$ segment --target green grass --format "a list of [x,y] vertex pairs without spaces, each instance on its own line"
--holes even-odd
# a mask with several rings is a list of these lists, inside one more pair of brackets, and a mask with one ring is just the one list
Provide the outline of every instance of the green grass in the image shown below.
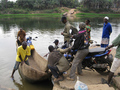
[[42,13],[40,14],[0,14],[0,18],[3,18],[12,17],[10,18],[15,17],[28,17],[33,16],[46,17],[57,17],[61,16],[62,13]]
[[87,17],[91,18],[98,17],[102,17],[106,16],[113,17],[120,17],[120,14],[105,14],[93,13],[77,13],[76,16],[79,17]]
[[[41,13],[39,14],[0,14],[0,18],[6,18],[10,17],[8,18],[17,17],[28,17],[32,16],[45,17],[58,17],[62,15],[62,13]],[[120,14],[105,14],[91,13],[77,13],[76,16],[78,17],[82,17],[86,18],[87,17],[91,18],[100,17],[108,16],[109,17],[120,17]]]
[[64,9],[66,10],[63,11],[68,12],[69,10]]

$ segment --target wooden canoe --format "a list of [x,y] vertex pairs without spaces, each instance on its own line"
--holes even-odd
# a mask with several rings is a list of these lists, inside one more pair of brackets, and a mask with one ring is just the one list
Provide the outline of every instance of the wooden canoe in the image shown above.
[[47,60],[42,57],[37,53],[35,49],[30,52],[32,53],[30,57],[28,58],[30,66],[29,64],[29,66],[26,64],[25,63],[21,65],[20,63],[19,68],[20,69],[18,69],[20,74],[22,78],[32,83],[40,81],[43,81],[51,78],[51,73],[50,72],[48,73],[45,72],[45,70],[47,66]]

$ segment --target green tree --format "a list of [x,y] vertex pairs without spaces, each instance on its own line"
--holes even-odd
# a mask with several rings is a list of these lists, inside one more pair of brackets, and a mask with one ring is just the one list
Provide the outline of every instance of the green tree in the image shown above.
[[2,9],[3,8],[7,8],[7,4],[8,0],[1,0]]
[[112,0],[84,0],[80,3],[83,4],[84,8],[95,9],[110,9],[110,8],[112,5]]

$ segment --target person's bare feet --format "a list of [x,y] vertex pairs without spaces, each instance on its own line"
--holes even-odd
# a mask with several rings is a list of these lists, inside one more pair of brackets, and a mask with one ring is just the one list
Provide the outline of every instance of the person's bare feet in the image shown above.
[[80,75],[83,76],[83,73],[81,73],[75,72],[76,75]]
[[63,81],[65,79],[61,76],[58,77],[60,78],[55,78],[54,81],[55,83],[59,81]]
[[69,77],[65,78],[70,81],[74,81],[75,79]]

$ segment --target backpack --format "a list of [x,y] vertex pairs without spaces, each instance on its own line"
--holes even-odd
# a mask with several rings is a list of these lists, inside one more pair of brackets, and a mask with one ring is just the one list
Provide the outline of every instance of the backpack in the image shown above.
[[78,30],[76,28],[72,27],[71,30],[72,30],[71,35],[77,34],[78,32]]

